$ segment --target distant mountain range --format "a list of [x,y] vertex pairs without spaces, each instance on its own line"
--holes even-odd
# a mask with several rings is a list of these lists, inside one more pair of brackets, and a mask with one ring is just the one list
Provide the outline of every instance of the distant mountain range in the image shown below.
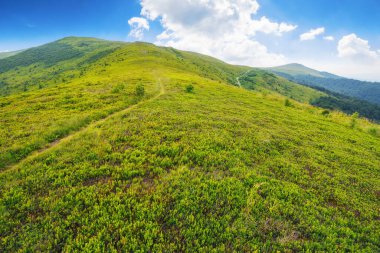
[[270,68],[268,69],[277,72],[284,73],[293,76],[311,76],[323,78],[328,78],[339,79],[344,78],[327,72],[323,72],[309,68],[301,64],[295,63],[291,63],[293,64],[289,64],[281,66]]
[[318,71],[299,64],[289,64],[282,66],[274,67],[266,69],[291,81],[315,88],[322,88],[327,90],[333,92],[356,98],[380,105],[380,82],[369,82],[350,79],[338,76],[330,73]]
[[0,59],[3,59],[8,57],[13,56],[26,50],[17,50],[19,51],[4,52],[0,52]]

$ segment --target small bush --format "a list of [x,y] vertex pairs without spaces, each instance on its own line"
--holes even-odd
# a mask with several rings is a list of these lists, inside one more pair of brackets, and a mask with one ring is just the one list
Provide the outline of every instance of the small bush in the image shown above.
[[370,128],[368,131],[368,133],[374,136],[378,136],[378,130],[374,128]]
[[135,94],[136,96],[141,98],[142,97],[143,97],[145,93],[145,89],[143,85],[141,84],[137,85],[137,86],[135,90]]
[[322,113],[323,116],[328,116],[330,113],[330,111],[328,110],[323,110]]
[[112,93],[119,93],[124,90],[124,84],[120,83],[121,84],[117,84],[112,90]]
[[292,106],[292,105],[289,99],[286,99],[285,102],[285,106],[289,107]]
[[186,88],[186,92],[188,93],[192,93],[194,90],[194,86],[190,84],[191,85],[187,85]]

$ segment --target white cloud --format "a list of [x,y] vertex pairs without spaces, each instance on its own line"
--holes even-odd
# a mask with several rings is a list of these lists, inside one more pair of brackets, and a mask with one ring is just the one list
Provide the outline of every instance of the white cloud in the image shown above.
[[130,25],[131,29],[129,36],[138,39],[142,39],[144,31],[145,30],[149,30],[149,21],[144,18],[138,17],[134,17],[130,19],[129,18],[128,24]]
[[262,17],[256,20],[252,17],[258,13],[259,5],[256,0],[185,0],[181,1],[175,0],[141,0],[141,4],[142,8],[141,15],[150,20],[160,20],[164,32],[158,36],[156,43],[162,45],[175,47],[181,49],[194,51],[214,56],[232,63],[260,66],[266,66],[280,64],[284,63],[284,55],[272,53],[268,51],[267,47],[257,41],[254,36],[258,33],[262,33],[280,36],[287,32],[293,31],[298,26],[289,24],[283,22],[279,23],[272,21],[266,17]]
[[303,41],[309,40],[313,40],[319,35],[323,34],[325,32],[325,28],[323,27],[319,27],[321,28],[312,29],[306,33],[300,35],[300,40]]
[[282,22],[279,26],[279,31],[280,33],[289,32],[294,30],[298,27],[297,25],[293,25],[287,24]]
[[332,36],[326,36],[325,35],[324,40],[330,41],[334,41],[336,39]]
[[354,33],[342,37],[338,44],[338,53],[339,57],[345,58],[366,59],[371,59],[375,60],[375,59],[379,60],[380,56],[379,51],[372,51],[369,45],[369,42],[360,38],[355,34]]
[[252,20],[252,22],[250,25],[252,34],[254,32],[261,32],[267,34],[274,34],[280,36],[284,33],[292,31],[296,29],[297,27],[296,25],[292,25],[284,23],[280,23],[271,22],[266,16],[262,17],[258,20]]
[[363,39],[353,33],[348,35],[344,36],[339,40],[337,49],[340,63],[336,66],[337,71],[344,71],[347,76],[361,78],[359,79],[373,80],[380,81],[380,50],[371,49],[368,41]]

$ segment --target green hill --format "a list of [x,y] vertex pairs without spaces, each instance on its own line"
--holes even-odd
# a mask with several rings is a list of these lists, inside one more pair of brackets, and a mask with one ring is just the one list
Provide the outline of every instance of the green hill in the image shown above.
[[293,76],[310,76],[322,78],[327,78],[338,79],[343,78],[338,76],[325,72],[318,71],[307,67],[301,64],[294,63],[281,66],[269,68],[266,68],[266,70],[282,73],[287,74]]
[[[376,252],[380,250],[379,239],[380,148],[379,125],[337,112],[326,113],[323,109],[299,102],[283,95],[291,95],[299,101],[305,101],[319,92],[308,88],[306,95],[301,92],[306,88],[262,71],[240,66],[232,66],[210,57],[144,43],[118,43],[79,38],[68,38],[49,45],[45,57],[25,51],[0,63],[3,69],[0,78],[9,81],[0,100],[1,127],[0,132],[0,218],[0,252],[218,252],[348,252]],[[239,88],[253,83],[260,82],[260,87],[250,90]],[[24,61],[20,58],[24,53],[31,58]]]
[[[0,69],[4,69],[0,76],[0,92],[4,91],[0,106],[4,119],[4,127],[0,132],[4,142],[0,143],[0,168],[19,161],[34,151],[43,147],[47,144],[83,127],[91,122],[105,117],[110,114],[136,102],[134,97],[130,98],[126,94],[132,94],[135,85],[156,82],[151,72],[141,71],[139,64],[143,66],[147,61],[152,64],[162,65],[192,73],[200,77],[226,84],[237,86],[240,79],[245,88],[251,89],[253,85],[266,93],[281,94],[301,102],[305,102],[322,97],[324,93],[285,80],[266,72],[241,66],[232,66],[213,58],[195,53],[181,51],[171,48],[159,48],[149,43],[136,43],[132,44],[106,41],[90,38],[70,37],[32,49],[0,61]],[[130,73],[125,71],[125,67],[130,65],[135,67],[134,71]],[[251,80],[246,78],[251,76],[256,76]]]
[[266,93],[271,92],[277,93],[298,101],[307,103],[318,99],[323,97],[327,97],[326,93],[307,87],[303,86],[287,80],[272,73],[258,69],[254,69],[247,72],[242,76],[239,79],[242,86],[247,89]]
[[0,59],[3,59],[8,57],[13,56],[26,50],[17,50],[19,51],[4,52],[0,52]]
[[[361,100],[374,104],[380,105],[380,82],[370,82],[355,80],[337,76],[326,72],[321,72],[311,69],[299,64],[290,64],[283,66],[270,68],[266,69],[293,82],[294,82],[311,87],[315,87],[325,89],[329,91]],[[355,104],[364,102],[355,100],[353,103]],[[378,108],[372,110],[374,111]]]
[[57,85],[79,77],[84,74],[90,64],[112,52],[125,43],[113,42],[90,38],[80,38],[70,37],[38,47],[29,49],[10,57],[0,60],[0,95],[7,95],[19,92],[24,92],[30,90],[34,90]]

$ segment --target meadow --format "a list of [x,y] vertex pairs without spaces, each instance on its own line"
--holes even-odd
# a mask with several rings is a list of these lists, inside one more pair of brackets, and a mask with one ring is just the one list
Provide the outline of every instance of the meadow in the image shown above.
[[[85,74],[66,83],[25,92],[19,92],[0,98],[2,122],[10,122],[6,127],[11,136],[30,130],[28,135],[12,139],[6,136],[6,132],[0,135],[2,154],[12,153],[11,146],[18,145],[21,149],[36,140],[38,144],[21,157],[3,157],[3,169],[0,173],[0,251],[5,252],[57,252],[309,252],[379,252],[380,140],[378,134],[379,126],[367,120],[319,108],[303,103],[301,95],[294,95],[300,102],[269,89],[247,90],[237,86],[235,78],[247,72],[247,67],[231,66],[208,57],[168,48],[159,48],[149,44],[136,43],[125,45],[92,63]],[[144,86],[144,96],[136,95],[137,87]],[[298,93],[302,95],[300,86],[293,84]],[[54,126],[50,122],[63,122]],[[29,108],[28,113],[20,113]]]

